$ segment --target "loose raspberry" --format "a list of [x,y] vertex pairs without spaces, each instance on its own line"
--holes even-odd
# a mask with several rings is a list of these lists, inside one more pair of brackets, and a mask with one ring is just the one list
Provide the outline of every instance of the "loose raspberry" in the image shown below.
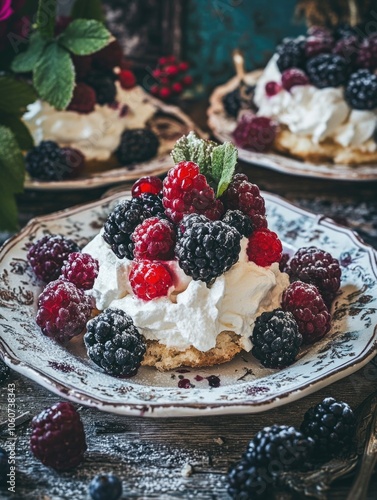
[[133,88],[136,84],[136,78],[133,72],[129,70],[125,69],[121,70],[118,76],[122,88],[127,89]]
[[92,308],[91,299],[84,294],[83,290],[78,289],[74,284],[67,281],[57,280],[49,283],[40,295],[38,299],[38,310],[36,318],[36,322],[42,330],[43,334],[63,344],[81,333],[90,317]]
[[265,204],[264,200],[260,193],[258,186],[248,181],[248,177],[244,174],[236,174],[222,197],[222,200],[226,209],[239,210],[250,217],[254,229],[265,228],[267,227]]
[[281,91],[282,88],[280,84],[274,81],[271,81],[266,83],[265,88],[266,95],[269,97],[271,97],[277,94]]
[[147,219],[137,226],[132,235],[132,240],[134,243],[134,259],[166,260],[170,260],[174,258],[174,249],[176,238],[173,225],[169,222],[158,217],[152,217]]
[[97,260],[87,253],[82,253],[74,252],[69,255],[67,260],[62,268],[61,277],[77,286],[79,288],[85,290],[91,289],[98,274],[99,268],[99,264]]
[[99,51],[93,54],[93,60],[94,66],[103,71],[107,71],[111,70],[115,67],[120,67],[123,57],[123,52],[122,48],[120,44],[117,40],[115,40],[109,44]]
[[316,35],[314,36],[309,36],[306,41],[305,48],[305,53],[307,58],[309,59],[323,53],[331,53],[334,43],[334,41],[332,37],[328,35],[324,36]]
[[260,116],[256,116],[252,113],[244,113],[242,116],[236,128],[233,133],[233,136],[237,145],[243,148],[258,152],[267,152],[273,145],[277,131],[277,123],[273,120],[267,117]]
[[173,284],[173,279],[168,269],[161,262],[139,261],[140,262],[134,261],[132,265],[131,271],[129,276],[129,280],[133,291],[136,296],[144,300],[151,300],[160,297],[167,296],[169,289]]
[[94,110],[95,104],[97,99],[95,90],[91,87],[85,83],[80,82],[75,85],[72,99],[67,108],[67,110],[77,112],[83,114],[88,114]]
[[61,272],[61,269],[65,260],[67,260],[69,254],[80,250],[76,243],[71,240],[60,235],[46,235],[31,246],[28,252],[27,257],[28,261],[37,277],[45,282],[49,282],[57,279]]
[[290,277],[291,282],[296,281],[301,281],[315,285],[321,294],[327,306],[330,306],[340,286],[341,276],[341,271],[338,260],[334,258],[327,252],[316,247],[313,246],[309,247],[304,247],[299,249],[288,263],[286,267],[286,271]]
[[44,410],[32,419],[32,432],[30,438],[30,444],[31,450],[35,457],[45,465],[53,468],[58,471],[64,471],[69,470],[77,466],[82,462],[84,454],[87,448],[86,443],[85,434],[82,422],[78,413],[72,404],[68,402],[60,402]]
[[173,222],[177,223],[182,219],[185,214],[194,213],[202,214],[212,220],[218,220],[224,212],[222,202],[215,198],[214,190],[209,186],[204,175],[200,174],[199,166],[195,163],[190,161],[184,161],[179,163],[169,171],[163,182],[163,205],[167,215]]
[[377,35],[373,35],[363,40],[360,46],[359,51],[357,58],[357,65],[361,68],[373,70],[377,69]]
[[282,75],[282,85],[285,90],[290,91],[291,87],[305,85],[309,84],[309,80],[305,72],[301,70],[296,68],[292,68],[284,71]]
[[249,260],[263,267],[269,267],[272,263],[280,261],[282,254],[282,245],[276,233],[273,232],[266,228],[263,228],[253,232],[249,239],[247,250],[247,253]]
[[138,197],[144,193],[150,193],[156,195],[160,194],[162,191],[163,184],[161,179],[155,176],[145,176],[147,177],[142,177],[137,180],[133,185],[131,191],[132,197]]
[[283,309],[292,313],[296,320],[298,325],[299,331],[303,337],[304,343],[309,344],[316,342],[324,336],[331,328],[331,317],[327,307],[324,302],[317,288],[313,285],[299,281],[295,281],[283,292],[282,305]]

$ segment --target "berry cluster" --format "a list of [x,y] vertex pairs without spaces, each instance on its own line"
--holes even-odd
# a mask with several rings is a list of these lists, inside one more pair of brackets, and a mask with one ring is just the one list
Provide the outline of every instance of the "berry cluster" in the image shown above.
[[240,461],[231,467],[227,477],[229,495],[235,499],[274,498],[273,488],[284,484],[283,474],[289,471],[293,472],[311,469],[314,460],[325,462],[334,456],[341,455],[353,443],[356,427],[356,421],[354,413],[347,403],[329,397],[306,412],[300,430],[284,425],[274,425],[261,429],[249,443]]
[[169,56],[165,57],[161,57],[158,61],[157,68],[153,70],[152,74],[156,81],[151,87],[149,92],[163,100],[168,100],[173,97],[179,96],[184,90],[192,85],[193,81],[192,77],[188,74],[189,66],[188,62],[181,62],[177,60],[175,56]]

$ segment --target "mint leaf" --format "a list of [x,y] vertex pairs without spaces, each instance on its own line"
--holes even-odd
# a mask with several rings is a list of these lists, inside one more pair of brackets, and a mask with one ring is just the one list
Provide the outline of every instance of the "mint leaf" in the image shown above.
[[102,4],[101,0],[76,0],[76,1],[71,12],[71,16],[75,19],[81,18],[84,19],[93,19],[104,22],[104,17],[102,9]]
[[20,118],[20,117],[14,114],[8,114],[0,112],[0,123],[5,126],[9,128],[13,133],[16,138],[18,144],[20,148],[24,150],[28,150],[32,148],[34,142],[30,132],[28,128],[25,124]]
[[109,43],[111,35],[110,33],[101,22],[95,20],[81,19],[77,19],[72,22],[69,25],[59,38],[60,44],[72,52],[77,55],[86,55],[96,52],[104,47]]
[[23,81],[18,80],[10,76],[0,76],[0,111],[7,113],[18,114],[20,115],[24,113],[27,105],[35,101],[37,96],[32,86]]
[[29,45],[26,51],[22,52],[15,56],[12,62],[11,68],[14,72],[19,73],[23,73],[33,71],[34,67],[41,55],[46,45],[47,41],[43,39],[38,31],[31,35]]
[[71,100],[75,82],[75,78],[74,67],[70,56],[68,52],[54,41],[49,44],[45,49],[42,55],[36,64],[33,75],[33,83],[40,97],[59,110],[65,109]]
[[212,168],[212,175],[215,181],[218,183],[216,196],[220,197],[229,185],[234,174],[237,162],[238,154],[236,147],[231,142],[225,142],[224,144],[217,146],[213,149],[211,154]]
[[[23,155],[11,130],[3,125],[0,125],[0,161],[2,166],[1,171],[3,175],[2,176],[6,181],[7,186],[10,186],[13,192],[21,192],[23,188],[25,171]],[[0,182],[1,189],[4,185],[4,182]]]
[[195,133],[191,131],[188,135],[180,138],[176,143],[171,153],[171,155],[175,163],[178,163],[182,161],[192,161],[198,164],[201,173],[206,176],[212,177],[211,172],[211,153],[216,144],[214,142],[197,137]]

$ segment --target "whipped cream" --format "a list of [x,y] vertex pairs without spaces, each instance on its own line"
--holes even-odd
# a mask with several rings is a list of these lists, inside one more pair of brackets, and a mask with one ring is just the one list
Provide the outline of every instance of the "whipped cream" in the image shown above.
[[216,337],[224,330],[231,330],[241,337],[241,345],[248,352],[252,347],[250,339],[256,318],[263,312],[279,307],[283,291],[289,284],[288,276],[280,271],[277,263],[265,268],[248,261],[246,250],[248,242],[247,238],[242,239],[239,260],[231,269],[216,279],[211,288],[201,281],[194,281],[181,270],[176,261],[166,261],[174,277],[174,285],[167,296],[149,301],[141,300],[133,295],[128,279],[131,263],[128,259],[118,259],[99,233],[83,250],[99,260],[100,266],[99,274],[92,290],[87,292],[94,297],[97,308],[101,310],[109,307],[123,310],[132,317],[135,325],[147,339],[158,341],[166,346],[184,350],[192,346],[204,352],[216,346]]
[[376,144],[372,138],[376,124],[377,116],[377,111],[351,110],[344,98],[344,87],[331,87],[320,89],[312,85],[293,86],[289,92],[283,89],[274,96],[268,96],[265,91],[265,84],[272,81],[281,84],[281,73],[276,64],[277,55],[274,55],[267,65],[257,83],[255,93],[255,102],[259,109],[258,115],[270,117],[287,126],[292,133],[310,137],[313,142],[317,144],[325,139],[330,138],[344,147],[356,147],[368,151],[376,151]]
[[107,160],[119,145],[122,132],[129,128],[143,128],[145,124],[156,112],[156,107],[146,100],[146,95],[143,89],[138,86],[128,90],[122,89],[118,82],[116,82],[117,93],[116,94],[117,108],[107,105],[96,104],[92,113],[84,114],[73,111],[58,111],[46,102],[39,100],[28,106],[28,111],[24,114],[23,119],[34,139],[36,145],[43,140],[53,140],[63,147],[70,147],[78,149],[84,154],[87,160],[98,160],[103,161]]

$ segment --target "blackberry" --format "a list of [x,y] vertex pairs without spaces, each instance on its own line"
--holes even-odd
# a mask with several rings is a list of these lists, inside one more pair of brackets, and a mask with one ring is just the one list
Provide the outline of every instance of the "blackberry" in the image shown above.
[[113,475],[106,475],[102,474],[95,477],[91,482],[89,486],[89,493],[92,499],[93,500],[117,500],[121,497],[122,493],[122,483],[119,478]]
[[151,213],[144,206],[139,197],[124,201],[118,204],[115,208],[109,215],[104,225],[103,238],[111,247],[116,256],[121,259],[125,257],[131,260],[133,259],[133,250],[134,246],[132,241],[131,236],[135,228],[146,219],[150,217]]
[[357,35],[357,31],[352,26],[347,23],[341,23],[335,28],[334,33],[334,37],[337,39],[342,39]]
[[297,323],[294,317],[290,312],[286,312],[281,309],[276,309],[273,311],[262,313],[256,320],[251,339],[253,344],[252,353],[265,367],[272,368],[283,368],[293,363],[299,351],[302,341],[302,336],[299,332]]
[[230,92],[224,95],[222,99],[223,105],[226,112],[229,116],[236,118],[241,108],[250,109],[255,109],[254,102],[254,94],[255,86],[244,84],[241,90],[239,85],[237,88]]
[[306,57],[305,56],[305,47],[306,41],[304,37],[299,37],[297,38],[285,38],[282,42],[277,48],[278,57],[276,62],[280,72],[282,72],[287,69],[294,68],[303,68],[305,64]]
[[351,75],[345,90],[345,98],[347,102],[352,108],[362,110],[372,110],[377,107],[377,76],[366,69],[360,69]]
[[194,224],[199,223],[204,223],[209,222],[209,220],[206,216],[194,213],[192,214],[188,214],[184,215],[183,219],[178,223],[177,228],[178,237],[181,237],[187,229],[192,227]]
[[6,380],[7,380],[10,374],[10,369],[0,358],[0,384],[1,384]]
[[140,129],[135,129],[125,130],[122,134],[120,143],[116,152],[116,156],[121,164],[126,165],[137,162],[143,162],[152,158],[157,154],[159,146],[159,140],[155,133],[148,129],[138,128]]
[[331,397],[328,397],[314,407],[310,408],[305,414],[304,419],[301,425],[301,432],[314,440],[316,453],[320,456],[330,457],[339,454],[349,448],[354,438],[356,427],[356,419],[352,410],[348,404],[337,400]]
[[6,450],[2,448],[0,448],[0,487],[2,486],[6,486],[8,479],[8,475],[10,471],[9,458],[8,454]]
[[268,498],[267,496],[270,490],[269,487],[272,481],[263,474],[256,466],[251,464],[245,459],[241,459],[241,461],[235,464],[229,469],[227,477],[229,495],[234,499],[240,500],[261,499]]
[[232,267],[238,260],[239,256],[241,235],[237,230],[220,221],[209,221],[207,222],[195,223],[185,229],[185,231],[177,241],[175,252],[180,266],[186,274],[190,276],[195,280],[202,280],[208,284],[212,282],[219,276]]
[[116,99],[116,87],[114,82],[111,77],[98,72],[91,72],[87,77],[85,81],[88,85],[94,89],[96,96],[97,103],[101,105],[114,103]]
[[156,195],[149,193],[142,193],[138,198],[143,206],[150,214],[150,216],[158,216],[161,218],[168,218],[165,214],[164,209],[162,202],[162,195]]
[[70,148],[60,148],[56,142],[52,141],[42,141],[39,145],[32,148],[27,154],[25,160],[26,169],[32,178],[44,181],[60,181],[74,176],[78,167],[83,163],[84,159],[82,154],[77,150]]
[[250,218],[239,210],[227,210],[222,219],[223,222],[228,225],[235,228],[242,236],[248,237],[252,234],[253,228],[252,223]]
[[349,75],[349,66],[345,58],[335,54],[321,54],[309,60],[307,64],[307,74],[312,84],[319,88],[333,87],[337,87],[346,83]]
[[133,323],[132,318],[122,310],[109,308],[87,323],[87,331],[84,336],[84,340],[87,350],[88,356],[107,373],[119,377],[130,377],[136,374],[146,351],[146,346],[143,338]]

